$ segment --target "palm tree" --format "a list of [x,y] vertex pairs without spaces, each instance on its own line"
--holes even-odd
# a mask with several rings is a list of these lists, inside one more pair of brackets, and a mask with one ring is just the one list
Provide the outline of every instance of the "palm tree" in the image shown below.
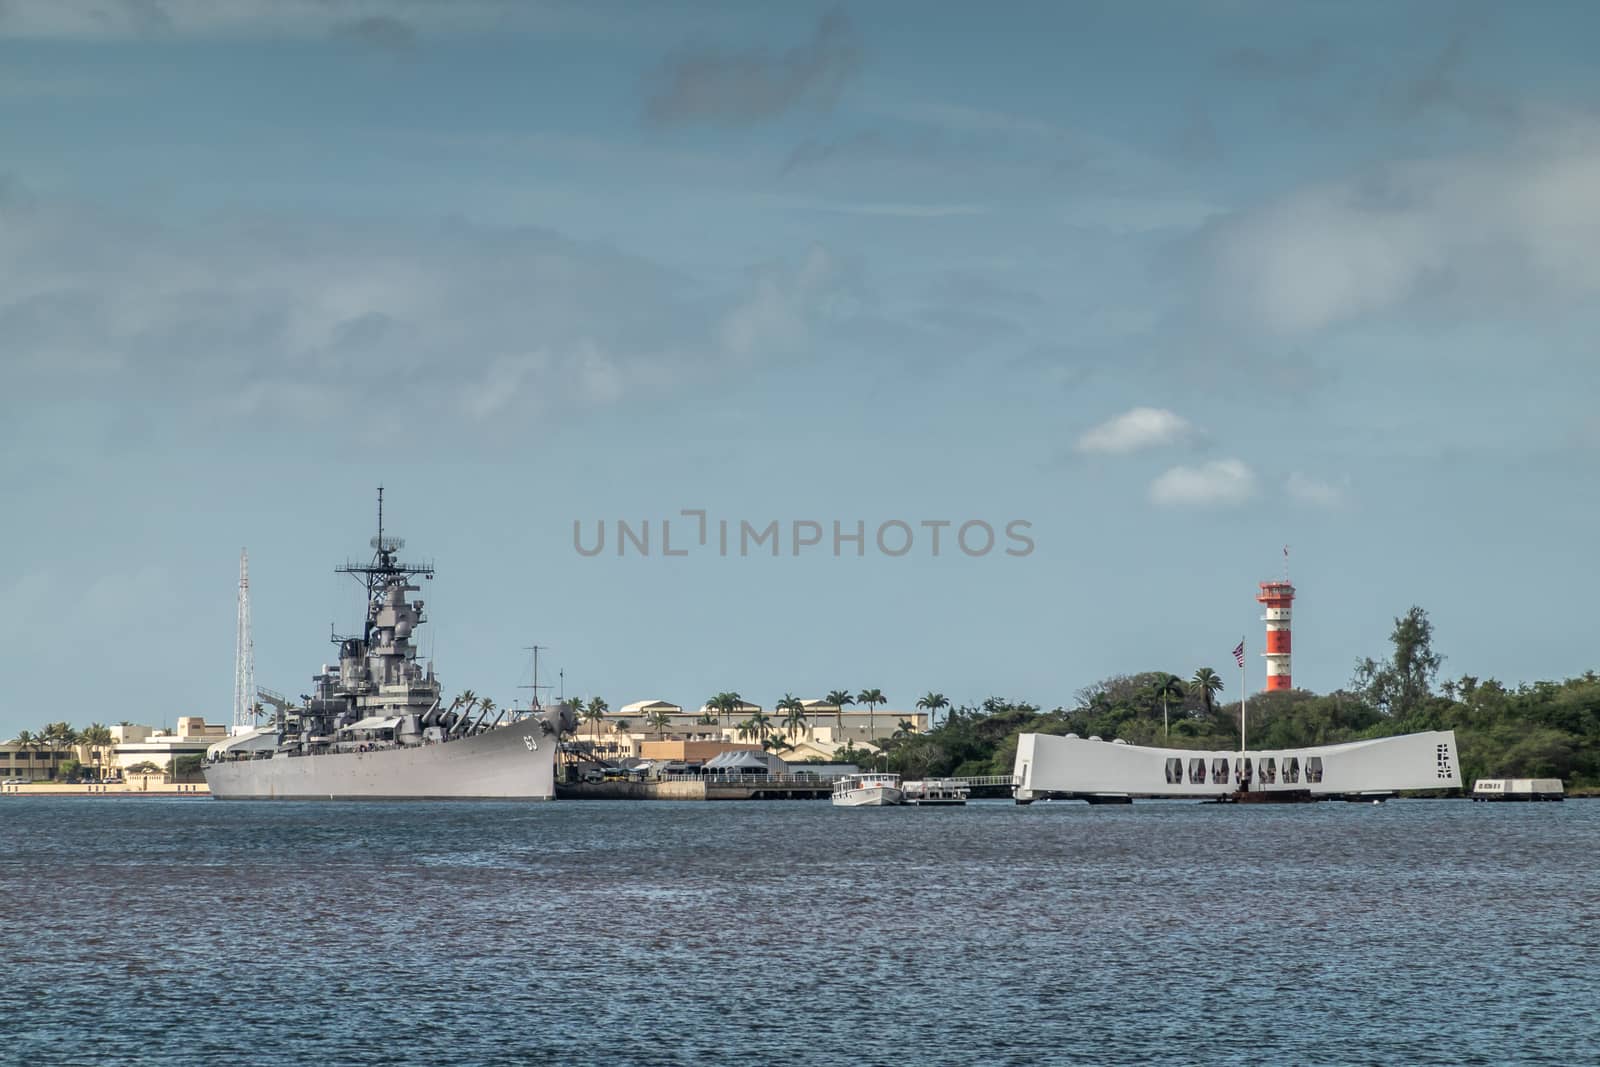
[[474,728],[487,719],[489,715],[497,706],[493,699],[485,698],[480,702],[480,713],[474,724]]
[[763,741],[772,733],[771,718],[759,709],[755,709],[747,720],[739,725],[739,736],[743,738],[755,737]]
[[876,706],[886,702],[886,698],[878,688],[862,690],[856,697],[854,701],[869,705],[869,734],[875,734],[875,712]]
[[603,722],[607,708],[605,702],[596,697],[585,706],[579,705],[579,713],[582,720],[590,725],[591,736],[597,743],[600,726]]
[[1160,700],[1163,708],[1163,716],[1164,738],[1168,733],[1168,697],[1176,697],[1181,699],[1185,694],[1185,688],[1181,679],[1174,675],[1161,672],[1152,684],[1151,691],[1152,696]]
[[837,721],[840,732],[843,732],[842,714],[845,706],[855,702],[849,690],[837,689],[828,693],[824,698],[827,703],[833,705],[837,710]]
[[662,709],[658,709],[647,714],[645,718],[648,725],[655,727],[658,733],[658,740],[664,739],[665,730],[672,725],[672,717],[670,713]]
[[802,702],[787,692],[775,705],[775,710],[786,713],[780,722],[791,735],[798,735],[807,725],[806,710]]
[[1208,718],[1214,712],[1213,694],[1224,689],[1224,682],[1211,667],[1198,668],[1189,684],[1190,692],[1201,697]]
[[32,780],[32,771],[31,767],[34,751],[40,747],[41,739],[27,730],[19,730],[13,743],[17,745],[19,750],[25,754],[25,760],[28,778]]
[[726,726],[726,717],[731,716],[741,710],[743,703],[742,697],[736,692],[724,691],[717,694],[706,702],[706,707],[717,712],[719,716],[718,723]]
[[53,779],[60,765],[63,750],[69,749],[77,743],[78,734],[68,722],[47,723],[42,732],[43,739],[50,749],[50,764],[47,768],[47,775]]
[[86,745],[90,746],[96,772],[96,778],[102,778],[103,757],[105,749],[113,743],[113,738],[110,728],[101,723],[91,723],[81,734],[82,742]]
[[934,727],[934,718],[938,711],[949,707],[949,700],[941,693],[930,692],[917,700],[915,707],[928,711],[929,715],[928,725],[930,730]]
[[592,711],[597,710],[602,714],[609,712],[609,706],[607,701],[597,696],[589,700],[587,704],[587,708]]

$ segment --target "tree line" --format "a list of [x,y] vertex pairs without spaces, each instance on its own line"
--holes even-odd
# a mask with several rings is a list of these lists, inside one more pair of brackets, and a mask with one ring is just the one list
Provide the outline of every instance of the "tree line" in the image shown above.
[[[1481,777],[1557,777],[1576,789],[1600,789],[1600,678],[1593,670],[1561,681],[1538,681],[1510,687],[1497,680],[1468,674],[1440,679],[1444,658],[1433,647],[1433,626],[1425,610],[1414,606],[1395,620],[1387,658],[1358,660],[1348,685],[1325,695],[1302,689],[1255,693],[1246,702],[1249,747],[1277,750],[1432,730],[1455,730],[1464,784]],[[1120,738],[1130,743],[1180,748],[1232,750],[1239,744],[1239,703],[1220,699],[1226,685],[1214,669],[1202,666],[1185,681],[1169,671],[1152,671],[1109,677],[1077,691],[1073,703],[1046,710],[1029,701],[992,697],[975,706],[956,706],[932,732],[888,736],[876,765],[911,777],[1011,774],[1019,735],[1027,732]]]
[[35,761],[42,757],[44,761],[42,769],[47,778],[76,778],[82,769],[75,752],[80,746],[87,747],[98,778],[112,751],[114,740],[110,727],[100,723],[93,723],[81,730],[75,729],[70,723],[63,721],[46,724],[37,732],[24,729],[18,732],[12,742],[24,757],[24,769],[31,779]]

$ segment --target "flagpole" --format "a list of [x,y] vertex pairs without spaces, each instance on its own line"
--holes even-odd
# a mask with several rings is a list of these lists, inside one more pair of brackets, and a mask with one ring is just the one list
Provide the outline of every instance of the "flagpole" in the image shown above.
[[[1241,711],[1240,728],[1241,742],[1240,755],[1241,761],[1245,758],[1246,740],[1246,699],[1247,691],[1245,659],[1241,657],[1240,661],[1241,679]],[[1241,763],[1241,782],[1243,764]],[[1242,637],[1241,646],[1245,645]]]

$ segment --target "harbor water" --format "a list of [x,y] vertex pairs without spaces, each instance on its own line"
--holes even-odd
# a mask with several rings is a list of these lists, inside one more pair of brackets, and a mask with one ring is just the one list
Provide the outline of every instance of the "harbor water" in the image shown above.
[[0,866],[0,1062],[159,1064],[621,1063],[1018,1064],[1057,1063],[1588,1064],[1600,1046],[1600,801],[1528,806],[1432,801],[1241,808],[1164,801],[1124,807],[986,802],[953,809],[839,809],[825,803],[221,803],[213,800],[6,800]]

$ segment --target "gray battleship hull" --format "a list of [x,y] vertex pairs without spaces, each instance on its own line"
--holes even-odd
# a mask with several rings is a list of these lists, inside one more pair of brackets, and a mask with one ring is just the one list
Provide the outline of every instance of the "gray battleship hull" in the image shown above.
[[340,799],[553,799],[557,740],[535,719],[525,719],[465,738],[413,747],[211,762],[203,770],[212,796],[221,799],[335,800]]

